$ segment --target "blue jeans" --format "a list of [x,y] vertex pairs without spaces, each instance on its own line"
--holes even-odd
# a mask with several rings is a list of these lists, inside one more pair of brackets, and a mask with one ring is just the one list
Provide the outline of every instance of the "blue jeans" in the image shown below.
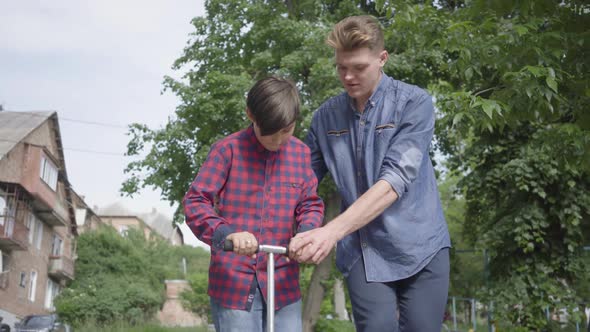
[[393,282],[382,283],[366,281],[364,264],[361,258],[353,266],[350,273],[346,279],[353,310],[354,319],[357,332],[382,332],[386,331],[399,332],[440,332],[447,300],[450,267],[449,262],[449,248],[442,248],[420,272],[406,279]]
[[[250,311],[225,308],[213,299],[210,300],[214,325],[217,332],[234,332],[253,331],[251,332],[261,331],[265,332],[267,323],[266,314],[266,305],[262,296],[259,288],[257,287],[251,310]],[[280,332],[302,332],[302,327],[301,300],[288,305],[275,312],[274,321],[275,331]]]

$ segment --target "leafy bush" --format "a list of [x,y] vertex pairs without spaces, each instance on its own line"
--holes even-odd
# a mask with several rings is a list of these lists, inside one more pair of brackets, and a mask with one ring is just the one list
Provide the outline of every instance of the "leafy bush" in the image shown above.
[[353,323],[349,321],[332,319],[320,319],[315,323],[314,331],[319,332],[354,332],[355,328]]
[[191,289],[181,293],[181,297],[184,307],[202,317],[207,317],[208,321],[211,321],[210,302],[208,294],[208,278],[207,274],[200,273],[191,275],[189,279],[189,282]]
[[109,326],[120,320],[132,325],[149,321],[162,306],[165,300],[164,280],[182,276],[181,259],[185,257],[193,271],[201,271],[207,267],[200,266],[209,256],[204,250],[190,247],[173,247],[164,241],[156,240],[146,241],[142,233],[138,231],[130,231],[127,237],[122,237],[113,229],[107,227],[99,230],[82,234],[78,240],[78,258],[76,262],[76,280],[55,299],[56,312],[66,321],[77,327],[89,324],[100,326]]

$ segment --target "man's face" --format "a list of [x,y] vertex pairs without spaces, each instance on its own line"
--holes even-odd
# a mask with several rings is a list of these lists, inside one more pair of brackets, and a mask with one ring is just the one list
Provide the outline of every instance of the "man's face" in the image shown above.
[[282,129],[275,133],[271,135],[262,136],[260,129],[254,122],[254,128],[255,134],[258,140],[264,147],[266,149],[270,151],[278,151],[282,145],[288,142],[294,131],[295,127],[295,123],[294,123],[287,127]]
[[388,57],[387,51],[373,51],[368,48],[361,48],[356,50],[350,51],[337,50],[335,53],[335,60],[339,78],[349,96],[356,99],[364,102],[371,96],[378,84],[381,77],[381,70]]

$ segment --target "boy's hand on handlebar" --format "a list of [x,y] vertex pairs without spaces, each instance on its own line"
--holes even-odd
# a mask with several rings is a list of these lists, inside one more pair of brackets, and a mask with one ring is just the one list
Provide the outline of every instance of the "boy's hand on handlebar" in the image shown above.
[[235,232],[237,233],[232,233],[227,236],[226,239],[231,240],[233,244],[233,251],[238,254],[247,256],[251,256],[252,258],[256,258],[256,253],[258,249],[258,243],[255,236],[251,233],[247,232]]

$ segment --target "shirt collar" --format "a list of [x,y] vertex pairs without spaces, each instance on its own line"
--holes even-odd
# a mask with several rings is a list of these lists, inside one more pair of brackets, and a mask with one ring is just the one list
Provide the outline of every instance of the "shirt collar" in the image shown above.
[[[381,77],[381,78],[377,86],[377,87],[373,93],[369,98],[367,101],[367,103],[371,104],[372,107],[374,107],[383,95],[384,90],[385,91],[389,77],[383,71]],[[356,103],[354,102],[354,98],[350,97],[346,92],[346,96],[349,104],[353,110],[358,111],[356,108]]]
[[265,148],[259,141],[256,136],[254,129],[253,124],[249,124],[251,125],[245,130],[245,136],[248,141],[251,145],[255,147],[255,151],[260,154],[264,156],[266,158],[271,158],[275,156],[278,152],[279,151],[270,151]]

